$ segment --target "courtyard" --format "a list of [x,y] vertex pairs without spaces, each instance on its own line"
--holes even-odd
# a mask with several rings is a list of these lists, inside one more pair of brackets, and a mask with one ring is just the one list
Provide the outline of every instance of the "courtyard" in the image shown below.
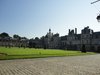
[[0,75],[100,75],[100,54],[95,54],[97,55],[90,55],[82,56],[78,56],[62,57],[53,57],[45,58],[29,59],[23,59],[7,60],[1,60],[0,63]]

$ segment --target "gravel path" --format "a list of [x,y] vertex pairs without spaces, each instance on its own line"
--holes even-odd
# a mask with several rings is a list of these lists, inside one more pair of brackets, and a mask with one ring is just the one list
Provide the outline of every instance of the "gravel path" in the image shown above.
[[9,60],[1,60],[0,63],[0,75],[100,75],[100,54],[96,54],[98,55],[92,55],[82,56],[66,57],[56,57],[46,58],[30,59],[25,59]]

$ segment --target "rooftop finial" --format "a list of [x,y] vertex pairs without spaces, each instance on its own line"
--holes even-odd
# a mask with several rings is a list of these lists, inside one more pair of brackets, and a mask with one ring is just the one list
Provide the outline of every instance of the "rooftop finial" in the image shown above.
[[49,27],[49,32],[51,32],[51,29]]

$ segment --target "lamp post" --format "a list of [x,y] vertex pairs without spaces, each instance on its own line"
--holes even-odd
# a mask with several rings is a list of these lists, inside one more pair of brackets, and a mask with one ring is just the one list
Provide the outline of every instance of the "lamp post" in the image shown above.
[[[100,13],[96,18],[99,23],[100,21]],[[98,0],[96,1],[90,3],[93,4],[100,1],[100,0]],[[99,10],[99,12],[100,12],[100,11]]]
[[100,13],[96,18],[99,23],[100,21]]

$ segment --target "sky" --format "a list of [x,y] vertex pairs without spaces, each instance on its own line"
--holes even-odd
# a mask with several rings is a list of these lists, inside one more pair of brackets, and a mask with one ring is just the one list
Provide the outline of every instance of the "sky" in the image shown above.
[[100,12],[100,2],[98,2],[94,4],[89,4],[94,1],[96,0],[0,0],[0,33],[5,32],[7,32],[10,36],[14,36],[12,35],[17,34],[23,37],[32,38],[45,36],[49,30],[50,27],[51,29],[51,30],[54,34],[59,33],[61,37],[68,34],[68,29],[72,29],[77,28],[78,34],[82,32],[81,31],[84,27],[89,26],[92,30],[93,28],[94,32],[100,31],[100,23],[97,22],[96,17]]

